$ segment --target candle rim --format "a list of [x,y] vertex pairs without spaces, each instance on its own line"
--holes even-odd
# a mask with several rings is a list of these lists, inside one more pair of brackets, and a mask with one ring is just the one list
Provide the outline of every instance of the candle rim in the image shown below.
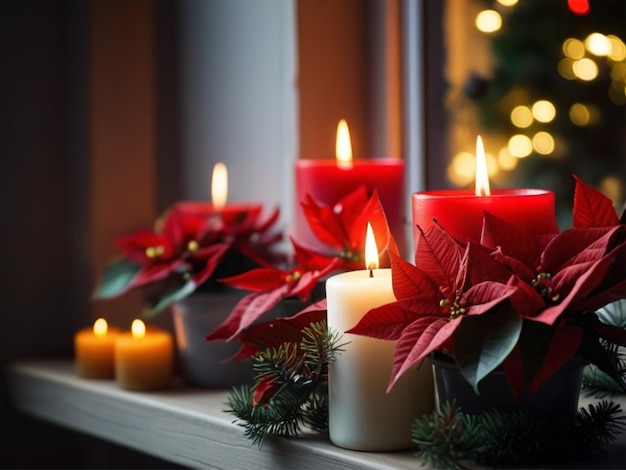
[[304,159],[299,159],[296,161],[296,165],[303,168],[318,167],[330,167],[345,168],[365,166],[375,164],[378,166],[404,166],[404,159],[393,157],[380,157],[378,158],[353,158],[349,165],[342,165],[338,163],[336,159],[316,159],[312,158]]
[[530,188],[511,188],[509,189],[492,189],[490,196],[477,196],[474,189],[454,189],[432,190],[421,191],[413,193],[412,197],[416,199],[431,198],[439,198],[443,199],[452,197],[481,200],[495,199],[500,198],[513,196],[536,197],[550,195],[554,195],[554,192],[550,190]]

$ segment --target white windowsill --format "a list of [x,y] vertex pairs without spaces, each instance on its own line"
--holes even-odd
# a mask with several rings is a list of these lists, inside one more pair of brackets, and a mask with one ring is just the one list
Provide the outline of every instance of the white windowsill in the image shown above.
[[[233,416],[224,412],[228,390],[211,390],[179,387],[157,392],[131,392],[120,389],[113,380],[86,380],[75,376],[73,361],[65,360],[18,361],[8,368],[13,400],[16,407],[23,412],[52,423],[123,445],[171,462],[193,468],[290,468],[305,470],[358,468],[363,469],[407,469],[424,468],[411,451],[388,453],[371,453],[351,451],[336,447],[324,436],[312,432],[296,439],[270,438],[260,449],[244,437],[242,428],[232,423]],[[580,463],[576,468],[626,468],[626,434],[622,434],[592,461]],[[622,395],[612,399],[626,408],[626,398]]]

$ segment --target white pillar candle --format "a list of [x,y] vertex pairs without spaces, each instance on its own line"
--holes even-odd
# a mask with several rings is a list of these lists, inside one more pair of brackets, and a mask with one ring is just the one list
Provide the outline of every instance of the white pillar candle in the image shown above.
[[425,413],[433,412],[434,407],[432,371],[425,365],[419,369],[407,371],[394,386],[390,393],[386,392],[390,379],[396,342],[344,333],[354,326],[372,308],[395,301],[390,269],[373,269],[342,273],[329,278],[326,283],[327,309],[327,323],[329,328],[343,334],[342,342],[349,342],[337,356],[336,361],[329,364],[329,433],[331,441],[337,446],[354,450],[373,451],[386,451],[404,449],[412,447],[410,428],[415,419]]

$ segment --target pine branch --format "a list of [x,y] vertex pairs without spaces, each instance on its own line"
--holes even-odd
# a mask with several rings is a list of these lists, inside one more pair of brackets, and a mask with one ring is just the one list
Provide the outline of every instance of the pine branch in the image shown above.
[[583,457],[600,450],[626,428],[626,418],[618,404],[607,401],[603,401],[586,409],[581,408],[575,417],[562,416],[558,417],[520,410],[491,410],[477,416],[466,414],[453,402],[444,404],[440,410],[415,420],[412,429],[412,439],[418,446],[418,456],[425,462],[439,468],[464,468],[463,463],[475,462],[480,465],[495,466],[513,465],[526,466],[552,462],[564,463]]
[[311,324],[302,330],[302,336],[299,343],[284,343],[276,348],[267,348],[257,353],[253,359],[256,373],[255,384],[252,388],[246,386],[233,390],[228,399],[226,412],[235,415],[237,424],[244,428],[244,435],[260,446],[267,435],[292,437],[297,436],[304,425],[318,432],[328,432],[328,365],[342,349],[338,334],[327,329],[325,321]]

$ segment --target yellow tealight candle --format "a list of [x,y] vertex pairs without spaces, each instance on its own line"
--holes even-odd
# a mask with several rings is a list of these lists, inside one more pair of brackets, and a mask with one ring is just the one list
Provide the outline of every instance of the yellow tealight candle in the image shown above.
[[115,376],[118,383],[122,388],[133,390],[153,390],[166,388],[170,385],[173,369],[174,350],[172,336],[167,332],[156,329],[146,329],[145,325],[141,320],[135,319],[131,326],[131,332],[120,333],[115,342]]
[[114,343],[119,331],[115,328],[109,328],[105,319],[99,318],[95,322],[92,328],[86,328],[78,332],[74,337],[76,366],[77,374],[85,378],[102,379],[110,379],[114,377]]

